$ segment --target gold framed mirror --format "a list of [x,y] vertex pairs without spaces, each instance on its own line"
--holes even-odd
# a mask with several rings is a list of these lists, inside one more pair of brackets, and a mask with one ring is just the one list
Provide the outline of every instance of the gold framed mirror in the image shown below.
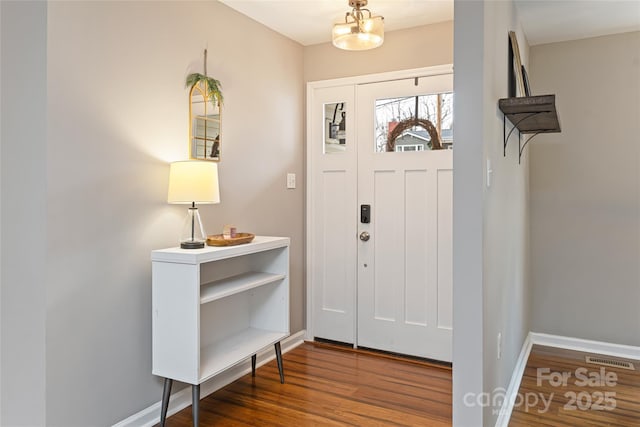
[[207,85],[205,81],[199,81],[191,87],[189,94],[189,114],[190,122],[189,126],[190,132],[189,138],[190,144],[190,158],[194,159],[203,160],[220,161],[221,132],[221,111],[219,102],[212,102]]
[[204,49],[204,74],[194,73],[188,75],[185,84],[189,89],[189,158],[200,160],[220,161],[221,133],[221,109],[223,98],[220,81],[207,76],[207,50]]

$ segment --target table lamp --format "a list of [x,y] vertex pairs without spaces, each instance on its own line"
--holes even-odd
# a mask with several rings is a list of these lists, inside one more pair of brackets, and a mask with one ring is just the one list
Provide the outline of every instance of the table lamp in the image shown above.
[[180,247],[184,249],[198,249],[204,247],[207,237],[195,203],[204,204],[215,204],[220,202],[217,164],[209,161],[190,160],[170,163],[170,170],[168,196],[168,203],[177,204],[191,204],[180,237]]

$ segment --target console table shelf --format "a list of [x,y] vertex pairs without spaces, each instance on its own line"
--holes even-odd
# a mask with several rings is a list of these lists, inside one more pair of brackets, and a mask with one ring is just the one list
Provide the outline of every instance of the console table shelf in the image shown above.
[[280,381],[284,382],[280,341],[289,336],[289,238],[256,236],[251,243],[226,247],[208,247],[192,250],[173,248],[152,251],[152,373],[165,378],[161,411],[161,425],[164,426],[173,380],[192,384],[193,415],[194,427],[198,425],[198,407],[201,383],[250,358],[252,371],[255,376],[256,354],[273,344],[280,374]]
[[261,272],[248,272],[242,274],[204,284],[200,287],[200,303],[203,304],[233,295],[237,293],[242,292],[286,278],[285,274],[276,274]]
[[256,353],[265,348],[271,346],[289,336],[281,332],[265,330],[250,327],[243,330],[201,349],[201,357],[204,362],[201,362],[201,374],[200,383],[205,381],[231,367],[251,355]]
[[[503,134],[504,138],[503,147],[505,157],[507,143],[513,131],[517,129],[519,133],[519,161],[520,162],[523,150],[527,144],[532,138],[541,133],[556,133],[561,131],[555,104],[555,95],[542,95],[540,96],[516,97],[500,99],[498,104],[499,108],[504,114],[503,123]],[[506,118],[512,123],[513,127],[507,135],[506,131]],[[520,138],[520,134],[534,134],[523,143]]]

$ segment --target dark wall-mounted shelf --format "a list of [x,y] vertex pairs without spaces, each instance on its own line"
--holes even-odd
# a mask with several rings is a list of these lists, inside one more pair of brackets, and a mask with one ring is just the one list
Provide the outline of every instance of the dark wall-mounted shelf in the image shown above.
[[[561,131],[556,109],[555,104],[555,95],[542,95],[540,96],[517,97],[500,99],[498,104],[499,108],[504,114],[504,127],[503,131],[504,139],[504,154],[506,157],[506,146],[509,138],[515,129],[519,131],[519,163],[521,158],[524,148],[531,139],[540,133],[556,133]],[[507,136],[506,132],[506,118],[513,124],[513,127]],[[520,134],[534,134],[522,144]]]

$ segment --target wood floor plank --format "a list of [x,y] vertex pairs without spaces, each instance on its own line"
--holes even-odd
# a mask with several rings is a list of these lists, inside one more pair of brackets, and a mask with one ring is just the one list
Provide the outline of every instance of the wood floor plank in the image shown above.
[[[374,427],[407,426],[443,427],[451,425],[451,369],[422,362],[351,350],[339,349],[324,344],[306,343],[284,354],[285,384],[280,384],[275,360],[259,368],[254,378],[249,374],[200,401],[200,425],[238,427],[253,426],[268,427],[321,426],[331,427],[348,425]],[[191,406],[168,418],[166,425],[170,427],[191,426]]]

